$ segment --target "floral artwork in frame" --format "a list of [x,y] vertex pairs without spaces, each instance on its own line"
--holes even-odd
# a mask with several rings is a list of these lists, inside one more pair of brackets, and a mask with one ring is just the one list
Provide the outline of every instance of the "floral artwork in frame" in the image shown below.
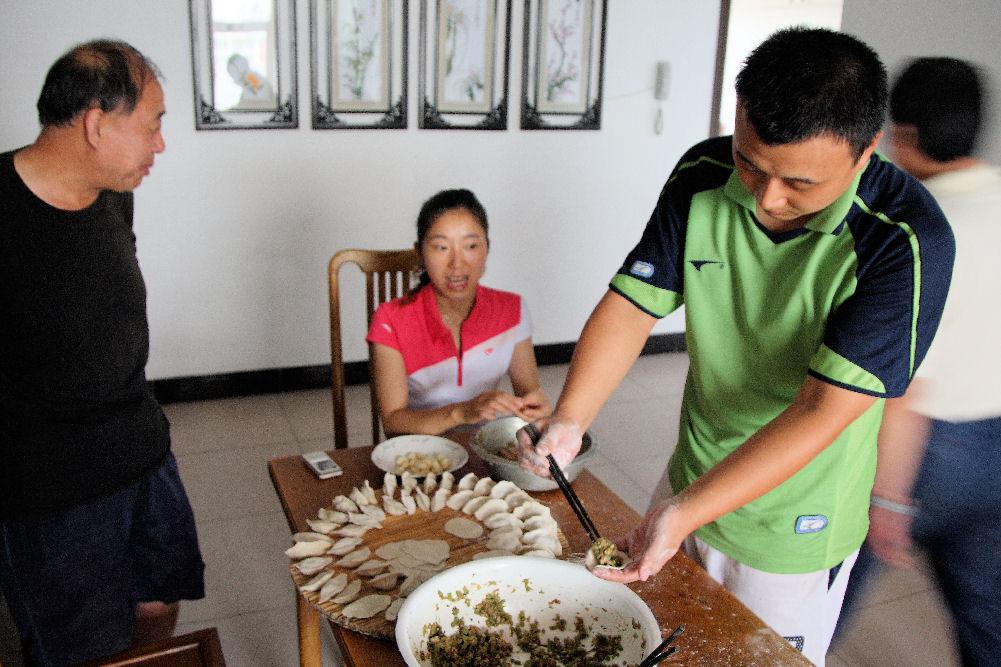
[[606,5],[605,0],[526,0],[523,68],[522,129],[600,129],[600,114]]
[[421,20],[421,80],[422,102],[421,127],[425,129],[506,129],[506,121],[510,31],[510,0],[423,0]]
[[406,127],[406,78],[407,0],[311,0],[311,49],[312,53],[313,129],[366,128],[398,129]]

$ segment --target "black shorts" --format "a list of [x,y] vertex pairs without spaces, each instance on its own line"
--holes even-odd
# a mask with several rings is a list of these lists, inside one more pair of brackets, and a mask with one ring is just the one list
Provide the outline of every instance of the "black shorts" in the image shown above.
[[167,603],[204,597],[204,566],[198,546],[194,517],[171,453],[159,468],[126,489],[39,520],[0,522],[0,581],[6,601],[21,636],[24,652],[33,664],[49,666],[73,664],[126,649],[131,645],[136,628],[136,604],[154,601]]

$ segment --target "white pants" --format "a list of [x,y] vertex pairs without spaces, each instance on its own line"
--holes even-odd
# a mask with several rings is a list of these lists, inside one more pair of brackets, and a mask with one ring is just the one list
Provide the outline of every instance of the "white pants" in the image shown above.
[[801,651],[805,657],[821,667],[825,665],[825,659],[841,609],[850,572],[858,555],[857,551],[844,560],[831,581],[832,571],[826,570],[804,574],[776,574],[757,570],[727,556],[693,535],[689,535],[682,544],[682,550],[767,624]]

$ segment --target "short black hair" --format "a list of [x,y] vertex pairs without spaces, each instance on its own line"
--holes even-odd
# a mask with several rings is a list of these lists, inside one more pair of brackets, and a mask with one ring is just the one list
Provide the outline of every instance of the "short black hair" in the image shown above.
[[42,126],[65,126],[71,123],[78,114],[94,107],[107,112],[120,110],[130,113],[134,110],[147,82],[161,77],[158,68],[135,48],[125,42],[112,40],[95,40],[74,46],[56,61],[49,70],[37,103],[39,121]]
[[893,85],[890,97],[890,115],[893,123],[914,125],[917,129],[919,149],[934,161],[944,162],[972,155],[977,141],[981,124],[982,104],[982,91],[981,78],[975,66],[959,59],[944,57],[924,57],[910,61]]
[[768,145],[793,143],[824,135],[831,135],[848,143],[857,159],[879,134],[885,120],[887,93],[887,77],[885,68],[877,55],[869,46],[847,34],[827,29],[797,26],[781,30],[771,35],[749,55],[736,79],[737,97],[759,137]]

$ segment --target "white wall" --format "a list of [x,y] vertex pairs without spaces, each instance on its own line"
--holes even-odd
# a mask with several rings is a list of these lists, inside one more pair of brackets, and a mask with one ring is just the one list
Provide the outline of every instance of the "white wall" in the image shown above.
[[[136,222],[140,259],[148,285],[152,348],[148,372],[152,379],[329,363],[325,264],[335,250],[348,247],[404,247],[413,243],[415,215],[422,201],[442,187],[468,186],[480,196],[490,214],[492,249],[485,284],[526,294],[532,309],[537,343],[573,341],[626,251],[635,243],[667,174],[684,149],[707,134],[719,4],[681,0],[611,0],[609,9],[602,128],[600,132],[526,132],[518,130],[517,103],[505,132],[416,130],[416,55],[411,55],[410,130],[313,130],[309,128],[308,1],[298,1],[299,130],[194,131],[187,1],[159,0],[1,0],[3,54],[0,63],[0,149],[29,144],[37,134],[34,105],[48,66],[72,44],[102,35],[126,39],[162,68],[167,108],[163,131],[168,148],[136,194]],[[671,78],[662,136],[652,133],[656,107],[652,94],[655,61],[670,60]],[[522,1],[513,1],[511,95],[520,96]],[[348,360],[364,359],[363,328],[359,321],[345,354]],[[419,2],[411,2],[411,54],[417,54]],[[684,323],[677,315],[657,325],[657,333],[682,331]]]
[[922,56],[946,56],[960,58],[976,63],[986,71],[989,80],[988,103],[993,110],[982,131],[981,156],[997,164],[1001,164],[1001,36],[1001,0],[895,0],[891,2],[877,2],[873,0],[844,0],[842,29],[857,36],[870,45],[880,54],[889,71],[892,81],[909,59]]

